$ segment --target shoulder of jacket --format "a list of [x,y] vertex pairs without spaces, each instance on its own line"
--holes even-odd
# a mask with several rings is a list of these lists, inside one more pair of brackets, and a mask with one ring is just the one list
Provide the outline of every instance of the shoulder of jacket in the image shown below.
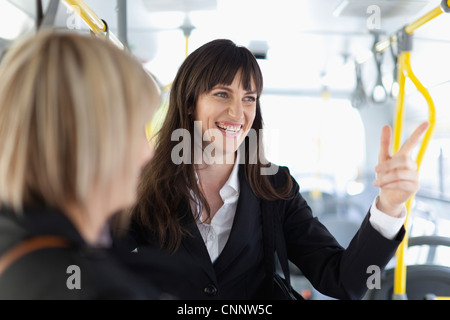
[[278,166],[278,169],[275,174],[271,175],[267,175],[268,178],[272,185],[276,188],[280,187],[284,184],[286,183],[287,179],[290,179],[291,177],[289,168],[285,166]]

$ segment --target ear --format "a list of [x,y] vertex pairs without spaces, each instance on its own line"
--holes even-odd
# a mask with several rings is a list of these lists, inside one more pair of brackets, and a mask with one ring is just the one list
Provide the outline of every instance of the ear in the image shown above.
[[188,116],[193,116],[194,114],[194,112],[195,108],[193,107],[188,107],[187,112]]

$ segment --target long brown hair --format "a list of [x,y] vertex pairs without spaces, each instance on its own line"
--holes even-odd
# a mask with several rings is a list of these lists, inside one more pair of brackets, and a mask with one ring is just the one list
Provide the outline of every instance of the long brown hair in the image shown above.
[[[138,193],[138,203],[133,212],[132,217],[137,224],[151,230],[155,235],[161,246],[165,246],[170,250],[176,251],[186,233],[180,222],[179,208],[182,204],[189,209],[189,200],[199,201],[209,215],[210,211],[209,205],[197,184],[194,165],[193,151],[194,145],[194,110],[200,95],[210,91],[217,85],[230,85],[238,72],[242,72],[242,84],[245,90],[252,90],[252,80],[255,85],[258,97],[256,107],[256,115],[252,128],[252,132],[256,132],[258,144],[249,143],[249,136],[245,140],[245,175],[255,195],[263,199],[271,201],[288,198],[292,187],[291,179],[281,190],[275,190],[270,183],[267,176],[261,175],[261,169],[268,166],[264,156],[263,145],[260,144],[263,125],[259,99],[263,90],[263,77],[255,56],[245,47],[238,46],[229,40],[215,40],[204,45],[191,54],[184,62],[180,68],[172,85],[168,111],[164,122],[157,136],[155,144],[155,156],[144,170]],[[180,142],[172,141],[172,134],[178,129],[187,129],[191,134],[191,164],[182,163],[177,165],[172,160],[172,150]],[[257,161],[249,161],[251,156],[258,154]],[[192,214],[188,209],[182,214]]]

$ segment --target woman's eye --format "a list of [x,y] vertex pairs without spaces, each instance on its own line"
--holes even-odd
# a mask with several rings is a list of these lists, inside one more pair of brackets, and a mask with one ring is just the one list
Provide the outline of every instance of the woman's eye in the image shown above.
[[248,102],[256,102],[256,97],[250,96],[246,97],[243,99]]
[[222,98],[228,98],[228,94],[225,92],[217,92],[219,93],[215,93],[215,96]]

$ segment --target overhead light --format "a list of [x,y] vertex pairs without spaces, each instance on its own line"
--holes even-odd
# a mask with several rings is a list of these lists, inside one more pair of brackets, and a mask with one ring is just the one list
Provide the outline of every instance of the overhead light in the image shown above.
[[0,0],[0,38],[11,40],[15,39],[24,33],[30,30],[34,27],[34,23],[30,16],[25,13],[9,2],[4,0]]

